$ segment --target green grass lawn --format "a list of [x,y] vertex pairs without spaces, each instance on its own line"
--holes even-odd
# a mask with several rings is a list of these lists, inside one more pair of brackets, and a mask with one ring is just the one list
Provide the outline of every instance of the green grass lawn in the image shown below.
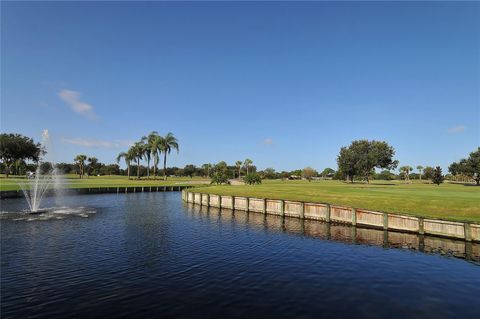
[[467,221],[480,223],[480,187],[472,186],[466,186],[462,184],[444,183],[439,186],[425,183],[406,184],[396,181],[375,181],[368,184],[351,184],[338,181],[273,181],[265,180],[262,185],[246,186],[204,186],[192,189],[192,191],[215,194],[301,201],[321,202],[385,212],[395,213],[457,221]]
[[[170,178],[166,181],[160,178],[154,179],[147,179],[143,178],[139,180],[133,178],[129,180],[124,176],[93,176],[81,179],[76,175],[71,174],[63,176],[64,182],[64,188],[83,188],[106,187],[147,186],[193,185],[203,183],[209,183],[209,180],[193,177],[195,178],[181,177]],[[0,190],[19,190],[20,188],[18,183],[26,181],[25,177],[9,177],[8,179],[1,175],[0,178]]]

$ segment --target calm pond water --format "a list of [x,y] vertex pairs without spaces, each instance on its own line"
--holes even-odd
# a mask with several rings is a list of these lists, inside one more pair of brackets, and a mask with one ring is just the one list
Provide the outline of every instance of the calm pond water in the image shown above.
[[[36,216],[7,213],[24,209],[26,205],[22,199],[2,200],[1,230],[1,318],[25,318],[86,317],[90,318],[137,317],[188,317],[335,318],[346,317],[369,318],[480,318],[480,244],[467,244],[463,242],[335,225],[269,216],[265,218],[262,214],[203,208],[184,204],[179,193],[151,193],[66,196],[61,204],[74,208]],[[48,199],[46,205],[54,206],[53,199]]]

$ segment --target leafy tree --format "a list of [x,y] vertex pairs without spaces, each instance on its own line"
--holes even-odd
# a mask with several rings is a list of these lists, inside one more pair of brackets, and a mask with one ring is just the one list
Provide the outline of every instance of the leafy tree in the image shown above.
[[344,173],[343,173],[340,169],[336,171],[332,177],[333,180],[346,180],[346,177]]
[[444,180],[444,176],[442,174],[442,170],[438,165],[434,170],[433,176],[432,178],[432,182],[435,184],[440,185]]
[[384,170],[377,174],[376,177],[377,179],[382,180],[393,180],[395,177],[395,175],[391,172],[388,170]]
[[283,170],[280,174],[280,177],[283,179],[288,179],[290,176],[291,175],[290,172],[284,171]]
[[318,172],[314,169],[310,167],[307,167],[302,170],[302,177],[306,179],[310,182],[312,179],[314,177],[318,175]]
[[220,161],[220,162],[216,164],[214,168],[216,173],[222,174],[227,176],[228,168],[228,166],[226,162],[224,161]]
[[111,164],[107,165],[102,165],[102,167],[100,167],[99,172],[100,175],[119,175],[120,173],[120,168],[118,164]]
[[[66,174],[74,172],[75,168],[75,166],[71,164],[67,163],[57,163],[56,165],[56,169],[60,172]],[[34,170],[33,168],[32,171]]]
[[53,170],[54,168],[52,164],[53,163],[48,162],[44,162],[39,164],[40,166],[40,173],[44,175],[46,174],[50,174]]
[[355,156],[354,151],[349,148],[345,147],[342,147],[339,155],[337,158],[337,162],[340,173],[341,171],[346,181],[350,181],[349,180],[353,183],[354,177],[357,173],[356,166],[356,160]]
[[431,179],[433,178],[434,168],[429,166],[426,166],[423,170],[423,175],[425,179]]
[[462,172],[462,165],[461,161],[459,162],[453,162],[448,168],[448,170],[452,175],[456,176],[461,174]]
[[19,161],[31,160],[35,162],[39,162],[40,156],[45,154],[45,151],[41,147],[40,143],[34,143],[33,139],[19,134],[8,134],[4,133],[0,135],[0,159],[5,167],[5,172],[7,179],[11,169],[15,162],[19,163]]
[[87,156],[82,154],[78,154],[74,159],[75,163],[78,165],[79,169],[79,177],[82,178],[85,172],[85,161],[87,160]]
[[192,178],[196,171],[196,169],[195,165],[189,164],[190,165],[186,165],[183,170],[183,174]]
[[269,179],[273,179],[277,178],[277,172],[276,174],[275,169],[271,168],[266,168],[263,173],[264,178]]
[[339,155],[337,158],[337,162],[340,170],[344,173],[347,180],[350,179],[353,183],[353,177],[358,176],[364,178],[368,183],[375,168],[394,169],[398,165],[398,161],[392,159],[395,153],[394,149],[385,142],[379,141],[357,140],[358,141],[353,141],[349,147],[342,147]]
[[224,174],[219,172],[215,172],[217,173],[214,173],[211,180],[211,184],[230,184],[230,183],[227,176]]
[[468,158],[460,160],[458,163],[452,163],[449,167],[450,172],[455,175],[459,174],[463,174],[470,178],[475,180],[476,185],[480,185],[480,146],[476,151],[470,153]]
[[164,155],[164,180],[167,180],[166,170],[167,156],[169,154],[170,154],[172,149],[173,149],[177,150],[177,154],[179,152],[179,148],[178,141],[170,131],[166,136],[161,138],[160,143],[160,148]]
[[334,173],[335,175],[335,170],[334,170],[331,168],[325,168],[320,175],[325,179],[325,178],[329,177],[333,177]]
[[249,185],[257,184],[261,184],[262,182],[261,176],[259,174],[255,173],[249,173],[244,176],[244,182]]
[[298,169],[299,170],[294,170],[290,172],[290,176],[294,176],[298,177],[302,176],[302,170]]

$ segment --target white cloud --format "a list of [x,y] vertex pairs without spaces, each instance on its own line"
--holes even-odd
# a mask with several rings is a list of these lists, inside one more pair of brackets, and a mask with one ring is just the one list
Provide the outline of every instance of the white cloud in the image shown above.
[[125,140],[114,141],[98,140],[94,139],[72,138],[62,138],[61,140],[63,143],[76,145],[88,148],[103,148],[114,149],[131,146],[133,143],[133,141]]
[[449,129],[448,128],[448,133],[454,134],[458,133],[462,133],[465,132],[466,128],[464,125],[460,125],[458,126],[453,127]]
[[263,144],[266,145],[271,145],[273,144],[273,140],[271,138],[267,138],[263,140]]
[[58,95],[62,101],[69,105],[72,110],[76,113],[80,114],[86,117],[91,120],[95,120],[99,117],[94,113],[93,106],[87,103],[80,100],[80,93],[75,91],[71,90],[64,89],[59,92]]

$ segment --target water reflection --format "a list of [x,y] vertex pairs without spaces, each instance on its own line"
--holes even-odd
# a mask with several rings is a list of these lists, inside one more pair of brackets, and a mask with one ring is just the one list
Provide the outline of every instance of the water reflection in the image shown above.
[[294,235],[299,235],[324,240],[330,240],[352,244],[370,245],[391,248],[417,251],[428,254],[436,254],[456,257],[480,263],[480,243],[475,243],[431,236],[357,227],[350,225],[328,223],[317,221],[270,215],[264,215],[260,213],[240,211],[230,209],[201,206],[189,203],[186,204],[188,214],[192,217],[215,222],[220,225],[225,224],[239,225],[260,230],[275,232],[282,232]]

